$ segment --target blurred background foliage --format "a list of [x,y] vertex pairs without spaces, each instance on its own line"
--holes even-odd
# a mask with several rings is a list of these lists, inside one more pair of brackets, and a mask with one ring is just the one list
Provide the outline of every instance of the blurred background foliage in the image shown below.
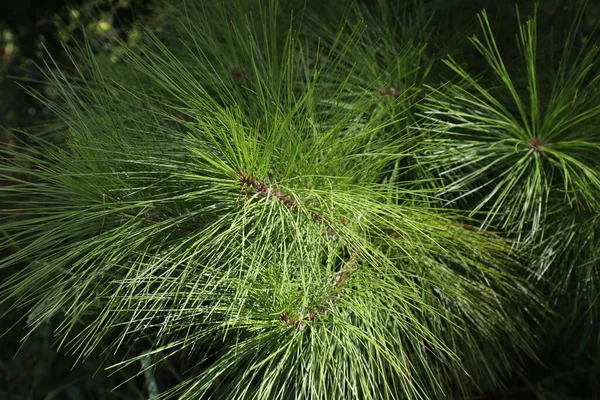
[[[18,131],[23,128],[44,135],[57,130],[47,127],[53,123],[50,111],[34,99],[25,88],[42,93],[51,100],[54,95],[38,69],[50,55],[59,66],[71,64],[65,49],[86,37],[96,51],[104,53],[111,62],[118,62],[124,44],[134,44],[140,37],[139,23],[160,31],[162,24],[160,9],[163,5],[160,1],[128,0],[80,0],[68,2],[60,0],[21,0],[17,3],[0,1],[0,146],[12,146],[18,140],[23,140]],[[127,381],[123,377],[136,375],[135,365],[110,376],[103,367],[121,359],[125,354],[99,353],[83,361],[56,353],[53,344],[53,320],[47,323],[22,340],[23,324],[19,315],[10,314],[1,319],[0,358],[0,399],[147,399],[154,385],[166,389],[178,381],[178,373],[193,365],[183,357],[165,360],[152,374]],[[600,348],[597,336],[589,338],[588,321],[572,321],[568,329],[549,329],[552,335],[538,360],[532,360],[523,367],[512,371],[512,376],[503,387],[484,388],[481,393],[474,393],[471,399],[534,399],[547,400],[600,398]],[[453,46],[456,40],[462,40],[477,31],[476,14],[485,8],[496,31],[503,33],[498,44],[505,54],[517,54],[517,50],[511,51],[518,26],[514,17],[514,1],[500,0],[424,0],[439,10],[432,25],[447,39],[436,44],[435,52],[441,55],[451,54],[476,66],[483,61],[467,46]],[[538,20],[541,41],[555,40],[556,52],[560,51],[561,42],[555,38],[565,35],[582,0],[541,0],[538,5]],[[600,19],[600,2],[592,1],[588,5],[579,34],[582,41],[589,35],[599,35],[594,29]],[[308,7],[328,9],[334,1],[307,1]],[[534,1],[520,1],[519,6],[524,15],[533,9]],[[11,270],[0,270],[0,281],[10,275]],[[335,6],[343,10],[346,2],[339,1]],[[376,7],[377,1],[361,0]],[[9,306],[3,304],[0,314]],[[140,349],[128,349],[134,354]]]
[[50,54],[59,65],[69,64],[65,48],[82,39],[85,30],[88,40],[95,42],[96,50],[106,52],[113,61],[118,58],[120,46],[116,39],[128,42],[135,41],[139,32],[135,26],[142,16],[151,14],[148,1],[138,0],[83,0],[64,1],[24,0],[16,3],[10,2],[0,2],[0,123],[3,143],[10,142],[13,133],[10,128],[22,128],[40,125],[48,119],[50,112],[29,96],[23,88],[25,86],[53,98],[38,69]]
[[[0,2],[0,146],[14,146],[17,141],[25,139],[19,130],[26,129],[44,136],[57,130],[47,127],[53,123],[51,112],[29,94],[29,90],[39,92],[51,99],[56,96],[44,81],[40,68],[51,57],[59,65],[71,64],[65,48],[86,37],[93,45],[96,51],[103,52],[114,62],[118,59],[121,46],[118,42],[131,43],[138,39],[137,22],[151,14],[149,2],[141,0],[24,0],[17,2]],[[14,400],[41,399],[147,399],[144,380],[134,379],[124,383],[124,376],[121,371],[111,376],[102,370],[105,362],[116,361],[118,356],[114,354],[100,354],[82,361],[55,351],[53,332],[55,323],[49,321],[23,340],[24,322],[17,313],[10,313],[1,319],[0,352],[0,399]],[[2,282],[11,274],[12,270],[1,270],[0,276]],[[155,375],[166,382],[170,379],[164,371]],[[0,315],[10,306],[4,303],[0,308]],[[10,240],[4,236],[0,240]]]

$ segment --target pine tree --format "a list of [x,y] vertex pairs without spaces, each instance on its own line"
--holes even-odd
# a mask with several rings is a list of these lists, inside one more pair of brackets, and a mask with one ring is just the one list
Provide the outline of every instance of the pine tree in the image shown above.
[[[290,1],[207,2],[196,0],[162,6],[161,29],[147,29],[140,44],[127,46],[117,63],[86,45],[72,50],[73,71],[47,65],[46,77],[60,98],[51,100],[37,94],[59,119],[67,140],[54,142],[30,135],[19,148],[3,150],[0,230],[6,238],[0,250],[12,249],[0,265],[17,270],[2,287],[1,299],[24,313],[31,329],[54,317],[61,320],[56,332],[59,347],[84,359],[104,345],[113,351],[132,345],[138,353],[125,357],[116,369],[142,361],[146,374],[168,357],[188,356],[196,366],[173,388],[160,388],[164,398],[201,399],[438,399],[496,386],[525,359],[535,359],[550,302],[557,313],[576,304],[578,312],[567,311],[564,320],[592,309],[598,295],[596,228],[583,222],[597,217],[600,184],[598,170],[599,153],[596,48],[579,43],[580,12],[559,61],[541,73],[535,17],[520,24],[517,68],[512,72],[500,51],[486,12],[480,14],[481,33],[470,40],[485,62],[479,76],[454,58],[445,58],[450,36],[433,22],[437,4],[386,1],[323,13]],[[574,256],[575,247],[589,250]]]

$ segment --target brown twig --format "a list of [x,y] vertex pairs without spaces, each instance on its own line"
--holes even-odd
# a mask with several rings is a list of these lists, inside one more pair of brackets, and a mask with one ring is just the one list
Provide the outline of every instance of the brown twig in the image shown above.
[[529,145],[528,154],[534,154],[537,156],[545,157],[546,153],[544,152],[544,148],[546,144],[544,140],[538,137],[534,137],[529,140]]
[[295,199],[291,196],[283,194],[280,190],[274,189],[270,186],[248,175],[243,173],[239,173],[238,176],[242,185],[242,191],[246,188],[250,187],[254,189],[258,193],[261,198],[266,198],[272,196],[280,200],[285,206],[291,210],[297,209],[297,203]]
[[[333,275],[331,287],[335,293],[328,298],[319,306],[311,310],[300,316],[293,318],[286,312],[279,314],[279,320],[285,323],[289,326],[299,326],[300,324],[316,320],[320,315],[328,313],[334,303],[340,299],[339,289],[343,286],[351,272],[357,268],[357,253],[355,250],[342,269]],[[291,196],[287,195],[265,183],[260,181],[245,173],[238,173],[238,177],[242,186],[240,193],[249,188],[254,189],[261,198],[266,198],[272,196],[280,201],[289,209],[293,211],[298,211],[298,202]],[[331,220],[327,217],[314,212],[310,212],[310,219],[317,221],[323,221],[328,222],[327,233],[334,236],[334,232],[331,226]],[[347,219],[342,218],[340,221],[344,226],[348,225]]]
[[176,118],[182,121],[187,122],[191,122],[195,120],[193,118],[189,116],[172,109],[171,112]]
[[279,319],[284,322],[289,326],[298,326],[302,323],[310,322],[316,320],[319,316],[329,313],[336,302],[340,300],[340,290],[351,272],[355,270],[358,267],[356,258],[358,252],[354,251],[351,257],[345,264],[342,270],[339,271],[333,276],[331,288],[335,292],[319,306],[309,311],[302,315],[295,318],[290,318],[289,314],[285,312],[279,315]]

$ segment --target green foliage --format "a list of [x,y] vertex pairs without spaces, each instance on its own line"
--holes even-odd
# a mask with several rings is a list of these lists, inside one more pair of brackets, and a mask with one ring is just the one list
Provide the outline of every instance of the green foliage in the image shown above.
[[[567,308],[583,299],[592,307],[598,292],[595,226],[582,231],[582,214],[598,212],[598,162],[596,49],[578,45],[577,21],[556,68],[540,73],[535,16],[519,29],[520,68],[510,73],[485,12],[479,14],[483,38],[470,39],[488,67],[480,77],[450,57],[445,62],[455,76],[453,84],[442,79],[442,63],[432,49],[445,47],[433,24],[436,8],[415,0],[394,14],[400,2],[386,1],[322,13],[312,12],[291,2],[255,1],[237,3],[193,1],[165,5],[164,29],[154,34],[145,31],[139,42],[124,47],[117,60],[83,46],[72,50],[73,74],[49,65],[45,70],[59,100],[37,95],[67,127],[67,143],[53,144],[31,136],[19,148],[2,150],[0,232],[8,239],[0,247],[6,254],[0,266],[16,270],[1,287],[0,298],[14,310],[24,309],[31,329],[58,317],[58,345],[82,360],[104,346],[114,352],[133,345],[137,350],[112,367],[121,369],[141,362],[151,395],[156,389],[151,372],[165,360],[184,354],[197,364],[173,387],[159,387],[163,398],[284,399],[415,399],[463,396],[498,386],[523,359],[536,359],[545,317],[560,318],[549,310],[546,297],[567,293]],[[590,248],[588,253],[573,258],[574,246]],[[563,319],[582,316],[577,308]]]
[[596,220],[600,203],[600,136],[597,129],[600,118],[600,101],[598,95],[598,48],[589,37],[581,38],[578,31],[586,9],[581,8],[571,29],[564,39],[564,46],[557,62],[552,63],[554,53],[540,55],[535,16],[520,25],[517,44],[519,52],[518,60],[511,73],[497,45],[485,11],[480,16],[483,39],[472,37],[471,42],[486,62],[487,71],[481,77],[470,73],[451,58],[445,62],[457,76],[456,81],[433,91],[424,108],[424,113],[440,136],[431,140],[431,157],[435,158],[434,167],[446,181],[442,194],[453,203],[463,200],[471,215],[481,214],[481,226],[505,230],[518,242],[524,241],[531,246],[535,256],[531,263],[534,279],[549,279],[552,296],[571,296],[583,299],[585,312],[596,307],[599,285]]

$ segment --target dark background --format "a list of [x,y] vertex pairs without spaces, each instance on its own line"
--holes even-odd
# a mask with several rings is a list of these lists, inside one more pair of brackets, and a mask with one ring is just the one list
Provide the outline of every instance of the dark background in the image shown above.
[[[51,121],[51,114],[29,95],[22,86],[47,94],[38,66],[51,55],[58,65],[67,60],[60,40],[75,40],[82,35],[78,25],[97,26],[99,22],[108,22],[111,29],[96,29],[98,43],[107,43],[101,50],[111,51],[111,38],[117,37],[125,39],[137,20],[149,15],[152,9],[148,1],[138,0],[121,1],[113,0],[0,0],[0,146],[10,146],[20,139],[19,128],[43,131],[44,123]],[[53,322],[51,321],[31,334],[26,342],[20,342],[24,333],[24,321],[20,321],[19,313],[11,312],[0,320],[0,400],[39,399],[146,399],[145,382],[141,379],[131,381],[112,391],[114,387],[122,383],[126,373],[137,373],[136,369],[111,376],[100,370],[102,363],[117,362],[120,355],[98,354],[82,362],[71,356],[57,353],[53,344]],[[524,368],[513,371],[505,386],[473,395],[472,399],[535,399],[544,400],[593,399],[598,397],[600,361],[598,346],[584,344],[574,328],[570,334],[554,338],[541,355],[541,363],[530,361]],[[448,1],[446,21],[454,21],[458,27],[482,8],[486,8],[498,25],[505,21],[507,31],[512,31],[511,19],[507,15],[514,16],[514,3],[506,1],[457,1]],[[541,22],[562,29],[565,16],[573,11],[574,1],[546,0],[540,3]],[[169,365],[155,374],[159,387],[166,387],[174,381],[173,366],[177,367],[177,360],[173,360]],[[593,21],[599,15],[600,5],[590,4],[589,14]],[[11,272],[0,270],[0,282]],[[7,310],[7,305],[0,303],[0,314]]]

